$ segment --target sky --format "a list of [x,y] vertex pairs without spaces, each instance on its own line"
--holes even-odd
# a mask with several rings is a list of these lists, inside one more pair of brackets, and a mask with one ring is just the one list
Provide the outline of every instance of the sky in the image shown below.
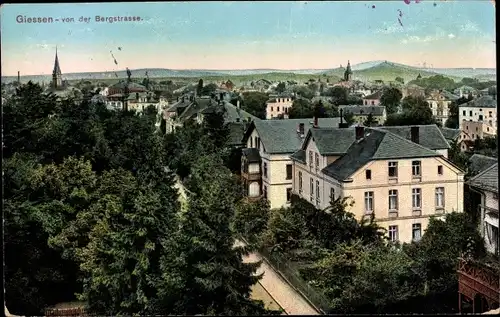
[[[192,69],[328,69],[345,65],[348,60],[353,64],[378,60],[383,60],[415,66],[431,65],[436,68],[472,67],[477,68],[496,68],[495,6],[493,0],[418,1],[393,0],[389,1],[341,1],[238,2],[177,2],[65,4],[2,4],[0,19],[2,76],[17,75],[18,70],[25,75],[52,74],[56,45],[62,72],[94,72],[144,68]],[[140,21],[97,22],[95,17],[140,17]],[[26,23],[18,17],[53,18],[53,23]],[[63,22],[62,18],[73,18],[74,22]],[[80,17],[89,18],[88,22],[80,21]]]

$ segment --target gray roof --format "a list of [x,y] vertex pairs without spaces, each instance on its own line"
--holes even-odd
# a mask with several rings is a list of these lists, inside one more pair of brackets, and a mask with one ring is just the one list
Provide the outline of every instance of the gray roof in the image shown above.
[[365,128],[364,138],[360,141],[356,141],[348,148],[347,153],[323,169],[323,173],[332,177],[340,181],[345,181],[355,172],[369,162],[373,160],[399,159],[433,157],[441,156],[434,151],[412,142],[395,134],[385,131],[379,129]]
[[[293,153],[300,149],[303,142],[303,138],[297,134],[297,130],[300,123],[304,123],[304,134],[307,134],[312,125],[313,118],[307,118],[305,119],[295,119],[273,120],[254,120],[246,132],[242,143],[246,143],[247,140],[254,128],[256,129],[267,153],[274,154],[282,154]],[[340,122],[340,117],[335,118],[319,118],[318,123],[320,128],[325,127],[337,127]]]
[[441,93],[445,98],[447,100],[454,101],[459,99],[460,97],[447,91],[443,90]]
[[382,129],[388,131],[397,135],[411,141],[411,127],[419,127],[419,141],[421,145],[429,149],[435,150],[442,149],[449,149],[450,147],[449,143],[446,139],[437,125],[434,124],[430,125],[425,125],[403,126],[387,126],[377,128]]
[[455,129],[444,127],[440,127],[442,128],[439,128],[445,139],[449,141],[453,141],[457,140],[460,135],[460,129]]
[[[341,155],[347,152],[348,149],[355,140],[355,128],[314,128],[309,130],[306,139],[312,137],[321,155]],[[306,142],[304,142],[304,146],[306,146]]]
[[354,115],[367,115],[371,113],[375,116],[382,116],[384,112],[385,108],[384,106],[356,105],[352,106],[344,106],[338,107],[343,109],[346,113],[348,112],[353,114]]
[[238,118],[240,123],[246,120],[249,121],[260,120],[260,119],[249,113],[237,107],[229,102],[225,101],[224,106],[226,110],[226,121],[229,122],[235,122],[239,121],[237,120]]
[[487,156],[479,154],[474,154],[470,157],[469,162],[470,162],[469,169],[473,174],[479,173],[485,170],[490,167],[494,164],[498,162],[497,158]]
[[383,93],[383,91],[381,90],[378,91],[368,96],[362,98],[365,99],[369,100],[376,99],[380,99]]
[[[147,91],[146,87],[140,84],[136,83],[132,81],[128,83],[128,89],[138,90],[142,90]],[[124,89],[127,85],[127,81],[122,80],[110,86],[109,88],[113,88]]]
[[486,190],[491,191],[498,193],[498,163],[494,164],[485,170],[469,180],[468,183],[471,186]]
[[496,108],[497,106],[497,102],[496,97],[489,95],[485,95],[470,101],[464,104],[462,104],[458,107],[467,107],[486,108]]
[[228,122],[229,134],[228,145],[231,145],[238,146],[242,145],[242,138],[245,132],[246,123],[242,123],[230,122],[229,124]]
[[195,98],[195,101],[190,104],[184,112],[180,114],[179,119],[181,120],[185,120],[190,118],[194,115],[202,111],[211,106],[216,104],[217,103],[210,98]]
[[246,156],[246,158],[249,163],[253,163],[260,162],[260,157],[259,150],[255,148],[246,148],[242,150],[242,153],[245,158]]
[[192,102],[187,98],[186,99],[184,102],[182,100],[175,103],[167,109],[167,112],[176,112],[181,109],[184,109],[189,106]]

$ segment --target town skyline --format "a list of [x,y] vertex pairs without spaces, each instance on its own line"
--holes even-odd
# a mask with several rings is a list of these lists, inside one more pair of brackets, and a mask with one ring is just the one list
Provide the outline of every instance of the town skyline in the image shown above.
[[[415,67],[423,67],[423,63],[434,68],[496,68],[495,19],[495,8],[490,1],[436,1],[407,4],[403,1],[377,2],[332,2],[182,3],[129,3],[24,5],[3,5],[2,10],[2,76],[16,76],[18,71],[27,75],[46,75],[51,74],[56,45],[63,73],[96,72],[116,71],[126,69],[163,68],[175,70],[217,70],[272,69],[280,70],[333,69],[350,61],[352,65],[379,60],[383,60]],[[18,23],[18,15],[25,17],[74,17],[74,23]],[[138,16],[141,21],[108,23],[95,21],[96,12],[101,16]],[[89,23],[78,22],[79,17],[91,17]],[[207,11],[219,14],[207,15]]]

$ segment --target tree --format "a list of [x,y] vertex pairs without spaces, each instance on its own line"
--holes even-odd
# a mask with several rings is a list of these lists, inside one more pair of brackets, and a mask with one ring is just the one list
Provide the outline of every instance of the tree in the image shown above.
[[369,113],[366,120],[364,121],[363,125],[369,127],[371,127],[374,123],[375,125],[375,121],[372,113]]
[[314,115],[314,110],[309,100],[301,98],[299,98],[294,100],[292,106],[289,110],[288,114],[290,119],[307,118],[312,118]]
[[336,105],[340,105],[347,104],[348,94],[348,92],[346,88],[338,86],[336,86],[329,89],[328,90],[326,94],[327,96],[331,96],[332,98],[332,102]]
[[312,99],[314,96],[315,94],[316,93],[307,86],[295,86],[294,89],[295,93],[301,97],[307,99]]
[[198,96],[209,96],[217,90],[217,85],[213,83],[211,83],[205,86],[201,89],[201,94]]
[[200,96],[202,95],[203,87],[204,89],[203,83],[203,79],[199,79],[199,80],[196,91],[197,95]]
[[344,108],[343,116],[345,121],[349,126],[353,124],[355,122],[354,115],[353,113],[345,109]]
[[284,82],[280,82],[277,86],[276,88],[276,92],[278,93],[282,93],[286,90],[286,86]]
[[397,77],[396,76],[395,81],[400,83],[403,84],[404,84],[404,79],[401,77]]
[[451,145],[448,155],[448,157],[452,162],[463,170],[466,171],[468,166],[469,161],[467,156],[461,151],[460,145],[456,140],[452,142],[451,141],[450,147]]
[[260,276],[253,275],[261,263],[242,263],[242,257],[246,252],[245,248],[234,246],[235,238],[230,226],[234,215],[235,204],[241,196],[236,181],[227,169],[223,168],[221,158],[214,155],[200,157],[191,174],[188,187],[193,193],[190,198],[189,208],[182,218],[179,231],[175,235],[172,251],[163,262],[167,272],[161,282],[168,292],[161,292],[165,299],[162,303],[173,308],[168,310],[175,314],[201,315],[260,315],[269,313],[264,307],[262,302],[250,299],[251,286],[258,282]]
[[407,96],[403,99],[402,103],[403,113],[393,114],[389,115],[385,123],[386,126],[411,125],[420,125],[437,124],[432,114],[432,112],[426,100],[422,97]]
[[388,87],[390,88],[385,88],[381,97],[381,105],[385,107],[388,115],[391,114],[396,113],[400,104],[402,98],[402,94],[400,90],[396,88],[392,87]]
[[251,202],[244,199],[239,201],[236,207],[235,216],[232,225],[234,231],[244,236],[247,241],[254,242],[262,235],[267,226],[271,212],[270,213],[269,203],[266,199],[261,199],[256,202]]
[[267,94],[259,92],[244,92],[243,95],[242,109],[257,117],[261,119],[266,119],[266,103],[269,98]]

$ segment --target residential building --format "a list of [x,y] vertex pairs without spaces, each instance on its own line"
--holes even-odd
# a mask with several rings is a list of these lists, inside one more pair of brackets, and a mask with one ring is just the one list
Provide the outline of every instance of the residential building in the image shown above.
[[193,103],[193,98],[195,97],[189,96],[181,96],[174,104],[164,111],[163,116],[166,122],[166,133],[170,133],[174,132],[176,128],[182,126],[182,122],[179,118],[181,114],[183,114],[188,107]]
[[[301,147],[303,139],[313,125],[315,120],[312,118],[307,119],[269,120],[256,120],[252,122],[246,131],[242,140],[248,149],[254,148],[258,150],[259,157],[260,161],[261,185],[258,189],[259,194],[267,198],[272,209],[289,206],[290,197],[292,188],[292,180],[293,176],[291,155]],[[334,127],[338,126],[340,122],[340,118],[320,118],[316,120],[318,125],[322,127]],[[246,189],[247,193],[257,193],[256,189],[251,189],[248,187]],[[243,171],[246,169],[243,157],[242,168],[242,175],[248,173]],[[250,186],[250,180],[247,179],[247,187]],[[257,161],[253,156],[251,162]]]
[[402,96],[402,98],[404,98],[408,96],[419,97],[424,97],[425,99],[425,88],[422,87],[415,84],[409,84],[401,88]]
[[363,98],[363,105],[377,106],[380,105],[380,100],[383,93],[382,89],[370,95]]
[[[338,128],[314,128],[309,130],[301,148],[291,156],[293,160],[293,192],[322,210],[327,208],[332,200],[342,197],[348,197],[354,201],[354,205],[349,210],[359,220],[374,213],[375,221],[381,226],[388,230],[391,240],[405,242],[420,239],[428,225],[429,217],[439,217],[448,212],[463,212],[463,203],[464,173],[442,155],[417,143],[380,128],[355,127],[342,129]],[[419,126],[412,128],[413,140],[418,141]]]
[[473,175],[476,175],[483,171],[487,169],[496,163],[498,163],[498,159],[496,158],[483,155],[479,154],[473,154],[469,159],[469,168],[468,172]]
[[478,90],[472,87],[465,85],[462,86],[456,89],[452,92],[460,98],[464,97],[465,98],[473,98],[477,97],[478,94]]
[[461,130],[459,129],[454,129],[445,127],[441,127],[439,128],[441,132],[450,145],[454,142],[460,142],[460,136]]
[[425,125],[403,126],[390,126],[378,127],[381,129],[388,131],[406,139],[413,142],[421,145],[428,149],[435,150],[438,154],[442,155],[446,158],[448,158],[448,151],[450,148],[449,144],[438,126],[434,124],[430,125]]
[[481,200],[478,209],[480,217],[479,220],[480,231],[484,238],[486,249],[497,256],[499,253],[499,218],[498,183],[498,162],[495,163],[469,180],[467,183],[472,190],[480,194]]
[[340,105],[338,109],[343,109],[344,113],[353,113],[353,118],[355,123],[363,124],[367,119],[370,114],[373,116],[374,124],[377,125],[383,125],[387,119],[387,115],[386,110],[384,106],[358,105]]
[[122,80],[108,87],[108,95],[123,94],[125,94],[127,89],[129,93],[142,93],[147,92],[147,91],[146,87],[142,85],[132,81],[128,82],[128,80]]
[[497,127],[497,103],[496,96],[486,95],[477,98],[459,106],[459,122],[468,121],[485,122],[490,128],[491,126],[495,131]]
[[273,96],[266,102],[266,119],[270,119],[281,118],[288,119],[288,115],[289,111],[292,106],[294,98],[292,95],[279,95]]
[[482,139],[486,137],[494,137],[496,134],[496,126],[495,128],[483,121],[461,121],[461,130],[463,131],[461,141],[469,140],[473,142],[477,139]]
[[460,98],[446,91],[436,91],[429,94],[426,99],[432,111],[433,117],[443,125],[445,124],[449,116],[449,107],[451,103]]

